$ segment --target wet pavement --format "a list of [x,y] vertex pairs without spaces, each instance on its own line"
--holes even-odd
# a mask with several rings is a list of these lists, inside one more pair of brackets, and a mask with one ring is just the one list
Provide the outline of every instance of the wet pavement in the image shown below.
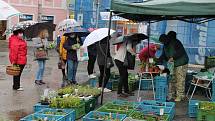
[[[39,86],[34,84],[34,77],[37,67],[37,63],[33,59],[33,51],[31,46],[33,42],[28,42],[29,47],[28,48],[28,63],[25,68],[22,75],[21,80],[21,84],[24,88],[24,91],[20,92],[14,91],[12,89],[12,76],[7,75],[5,72],[5,67],[9,64],[8,57],[7,42],[0,40],[0,96],[0,121],[6,121],[6,119],[17,121],[21,118],[33,112],[33,105],[39,101],[39,97],[43,92],[43,91],[48,85],[52,89],[56,90],[56,89],[60,88],[61,81],[62,77],[61,71],[57,67],[58,58],[57,54],[54,49],[49,52],[50,58],[47,62],[46,66],[44,81],[48,84]],[[176,104],[176,112],[175,121],[195,121],[195,119],[188,118],[187,111],[187,101]],[[86,67],[88,63],[84,62],[79,63],[77,75],[78,83],[83,83],[88,80]],[[104,102],[106,102],[117,98],[116,92],[104,93]],[[140,96],[144,99],[153,99],[151,91],[142,91]],[[136,101],[136,96],[132,96],[126,99],[132,101]],[[205,99],[205,97],[201,96],[197,96],[198,99]],[[99,73],[97,65],[95,71]],[[117,69],[112,69],[115,71]],[[137,94],[137,91],[134,93]]]

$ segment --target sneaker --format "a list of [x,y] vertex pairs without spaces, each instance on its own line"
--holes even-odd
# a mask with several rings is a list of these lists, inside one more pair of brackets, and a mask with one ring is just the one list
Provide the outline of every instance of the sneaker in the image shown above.
[[38,81],[42,84],[47,84],[42,80]]
[[39,80],[35,80],[35,84],[40,85],[42,85]]
[[105,88],[104,87],[104,92],[111,92],[112,90]]
[[95,78],[97,77],[93,74],[91,74],[88,76],[90,79]]
[[22,88],[24,87],[20,85],[20,88]]
[[19,91],[24,91],[24,89],[20,87],[21,88],[15,90]]

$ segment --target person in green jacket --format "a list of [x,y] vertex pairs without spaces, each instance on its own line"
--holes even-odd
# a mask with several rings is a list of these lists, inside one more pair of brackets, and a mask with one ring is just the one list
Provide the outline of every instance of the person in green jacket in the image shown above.
[[160,36],[159,41],[163,43],[164,44],[163,53],[161,57],[161,60],[167,61],[166,62],[174,65],[173,73],[173,77],[171,81],[170,82],[169,93],[169,97],[173,99],[175,99],[175,101],[181,101],[185,96],[185,81],[186,75],[189,59],[184,47],[183,46],[181,42],[176,38],[176,32],[172,31],[171,31],[166,35],[164,34]]

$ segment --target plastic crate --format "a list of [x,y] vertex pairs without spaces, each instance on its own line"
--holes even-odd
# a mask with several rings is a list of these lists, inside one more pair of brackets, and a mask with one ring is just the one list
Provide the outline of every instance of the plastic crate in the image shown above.
[[96,98],[92,97],[94,98],[88,99],[90,100],[85,101],[85,113],[87,113],[95,109],[96,103]]
[[215,121],[215,103],[213,102],[204,101],[200,101],[199,104],[197,114],[197,121]]
[[129,81],[128,83],[129,91],[131,92],[136,90],[137,88],[137,83],[139,82],[135,81]]
[[[143,90],[152,90],[153,88],[152,83],[152,79],[143,79],[142,78],[141,83],[140,89]],[[154,83],[155,84],[155,80]],[[138,85],[139,87],[139,84]],[[156,85],[154,85],[154,86],[155,86]]]
[[215,101],[215,80],[213,80],[212,83],[212,95],[211,99],[214,103]]
[[133,107],[133,109],[134,109],[140,104],[136,102],[132,102],[123,100],[115,100],[111,102],[113,104],[120,105]]
[[[83,121],[105,121],[116,120],[117,118],[117,121],[123,121],[126,117],[126,115],[124,114],[110,113],[104,112],[93,111],[89,112],[86,116],[83,117]],[[110,117],[111,115],[111,119],[107,120],[109,119],[95,119],[95,116],[99,118],[103,117],[102,116],[106,117]]]
[[107,85],[106,83],[106,88],[112,90],[112,81],[108,81]]
[[189,100],[189,106],[188,113],[189,117],[193,118],[197,116],[197,113],[199,101],[197,100]]
[[157,101],[161,101],[166,102],[168,94],[168,88],[167,81],[167,77],[160,76],[156,76],[154,79],[155,83],[156,81],[155,86],[155,98]]
[[[135,112],[131,112],[133,113],[123,121],[144,121],[142,120],[147,121],[157,121],[156,117],[162,118],[161,121],[169,121],[169,115],[165,115],[167,114],[161,116],[157,115],[148,114],[150,115],[144,114],[143,112],[137,111],[133,111]],[[132,116],[134,115],[138,115],[137,114],[141,116],[142,117],[144,117],[144,119],[136,119]]]
[[112,79],[112,91],[117,91],[118,89],[118,82],[119,80],[118,79],[114,79],[113,81]]
[[41,103],[38,103],[34,105],[33,108],[34,112],[41,111],[42,109],[49,108],[49,105],[41,105]]
[[175,115],[175,103],[173,102],[162,102],[151,100],[145,100],[141,102],[140,101],[138,108],[137,106],[136,110],[144,112],[145,114],[150,113],[154,113],[158,115],[160,114],[161,109],[164,109],[164,114],[170,115],[169,116],[169,121],[173,120],[173,119]]
[[89,85],[92,87],[96,87],[97,86],[97,82],[98,82],[96,78],[92,78],[94,79],[89,79]]
[[70,108],[73,109],[75,110],[75,119],[78,119],[85,115],[85,103],[80,104],[78,107],[76,107]]
[[[43,110],[36,112],[39,114],[46,115],[59,116],[63,116],[63,120],[61,121],[75,121],[75,111],[71,109],[57,109],[51,108],[47,108],[45,109],[41,109]],[[57,114],[55,113],[59,112],[66,113],[64,114]],[[45,114],[48,112],[54,112],[51,114]]]
[[34,121],[41,119],[39,120],[48,119],[45,121],[64,121],[63,118],[63,116],[59,116],[49,115],[42,115],[35,113],[30,115],[29,115],[19,120],[22,121],[33,121],[36,120]]
[[107,103],[101,107],[97,109],[97,111],[102,112],[115,113],[124,114],[128,115],[132,113],[134,109],[132,106],[127,108],[130,108],[125,110],[126,109],[113,109],[113,107],[123,107],[123,105],[120,105],[111,103]]

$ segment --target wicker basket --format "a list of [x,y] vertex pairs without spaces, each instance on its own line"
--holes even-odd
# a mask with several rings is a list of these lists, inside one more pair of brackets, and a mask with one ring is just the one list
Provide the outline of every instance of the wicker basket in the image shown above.
[[7,66],[6,69],[6,73],[9,75],[18,76],[20,73],[20,67],[15,66],[11,65],[9,66]]

